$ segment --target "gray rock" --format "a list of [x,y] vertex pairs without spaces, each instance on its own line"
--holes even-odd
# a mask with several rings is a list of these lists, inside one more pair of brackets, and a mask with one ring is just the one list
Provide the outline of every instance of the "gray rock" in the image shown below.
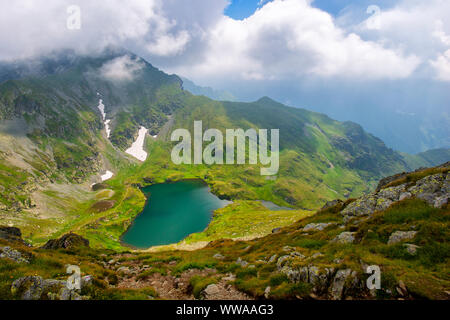
[[212,257],[218,260],[223,260],[225,258],[222,254],[218,253],[217,253]]
[[274,228],[272,231],[273,235],[274,234],[281,232],[281,228]]
[[16,280],[12,283],[11,289],[11,293],[16,296],[23,300],[39,300],[44,290],[44,281],[42,277],[38,276],[26,276],[28,277],[23,277]]
[[29,263],[30,261],[23,256],[20,252],[8,246],[4,246],[6,247],[0,247],[0,258],[7,258],[12,260],[18,263]]
[[347,220],[352,217],[359,216],[363,216],[372,214],[375,210],[377,203],[377,199],[374,194],[370,194],[361,197],[348,205],[345,209],[340,212]]
[[296,251],[293,252],[292,253],[291,251],[290,256],[299,258],[300,259],[304,259],[305,257],[304,255]]
[[333,207],[337,205],[338,204],[342,204],[343,202],[342,200],[338,199],[334,200],[325,202],[327,203],[322,207],[322,210],[327,209],[331,207]]
[[407,252],[412,255],[416,255],[417,253],[417,249],[421,247],[418,246],[413,244],[404,244],[405,247]]
[[356,233],[354,232],[342,232],[331,241],[343,244],[347,244],[354,243],[355,239],[354,234]]
[[388,244],[393,244],[406,240],[410,240],[414,238],[417,233],[417,231],[396,231],[390,235],[388,242]]
[[269,263],[273,263],[276,259],[277,258],[277,254],[275,254],[271,256],[268,261]]
[[267,299],[269,299],[271,290],[271,287],[270,286],[266,287],[266,288],[264,292],[264,297]]
[[125,274],[130,274],[130,272],[131,272],[129,268],[125,266],[121,266],[123,267],[119,267],[117,270],[118,273],[122,273],[121,272]]
[[446,205],[448,204],[449,195],[447,193],[446,195],[439,197],[435,198],[434,201],[433,206],[436,208],[441,208]]
[[330,292],[331,298],[335,300],[339,300],[343,298],[344,291],[344,287],[347,279],[351,276],[353,270],[349,269],[342,269],[337,271],[330,288]]
[[319,252],[317,252],[313,254],[310,258],[311,259],[316,259],[324,256],[325,255]]
[[404,192],[400,195],[399,200],[400,201],[411,198],[412,196],[413,195],[409,192]]
[[389,200],[393,202],[398,201],[400,196],[405,190],[406,184],[402,184],[402,185],[387,188],[383,189],[376,193],[378,198],[381,198]]
[[236,263],[242,267],[246,267],[248,264],[249,263],[243,260],[239,257],[236,262]]
[[303,229],[304,232],[313,231],[321,231],[325,229],[327,227],[336,223],[309,223],[311,224],[307,224]]
[[39,276],[27,276],[15,280],[12,284],[11,289],[11,293],[16,297],[23,300],[38,300],[47,298],[53,300],[63,300],[84,299],[86,298],[81,296],[74,290],[68,289],[66,281],[50,279],[45,280]]
[[218,294],[220,291],[217,285],[215,284],[210,284],[202,291],[201,296],[203,299],[207,300],[213,298],[213,296]]
[[281,256],[277,261],[277,267],[279,270],[289,261],[291,257],[288,255],[283,255],[285,256]]

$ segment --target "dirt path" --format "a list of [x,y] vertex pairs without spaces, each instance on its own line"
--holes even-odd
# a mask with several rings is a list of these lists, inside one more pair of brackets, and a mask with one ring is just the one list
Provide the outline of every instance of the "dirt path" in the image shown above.
[[152,287],[156,290],[159,298],[169,300],[194,300],[195,298],[192,292],[192,288],[190,284],[191,278],[195,276],[206,277],[216,276],[221,279],[217,283],[210,286],[201,294],[202,298],[206,300],[250,300],[251,297],[237,290],[232,283],[234,276],[229,274],[227,275],[218,274],[215,269],[206,269],[202,270],[194,269],[187,270],[177,277],[170,275],[170,270],[168,275],[163,275],[158,273],[154,273],[142,279],[138,276],[143,272],[151,268],[137,264],[115,264],[111,267],[119,274],[119,280],[117,284],[117,288],[138,289]]

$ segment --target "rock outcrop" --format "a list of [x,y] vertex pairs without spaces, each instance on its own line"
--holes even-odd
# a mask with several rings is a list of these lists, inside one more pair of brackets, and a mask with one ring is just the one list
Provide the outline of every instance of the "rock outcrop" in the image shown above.
[[388,242],[388,244],[395,244],[402,241],[406,240],[410,240],[414,238],[417,233],[417,231],[396,231],[390,235]]
[[6,258],[14,261],[18,263],[29,263],[31,258],[31,254],[24,254],[8,246],[4,246],[6,247],[0,247],[0,258]]
[[19,228],[13,227],[4,226],[0,226],[0,239],[2,239],[11,242],[17,242],[24,243],[23,239],[22,238],[21,230]]
[[[11,289],[12,295],[23,300],[84,300],[89,299],[89,297],[80,295],[80,290],[72,289],[68,289],[66,281],[50,279],[44,279],[39,276],[27,276],[15,280],[12,284]],[[81,288],[90,284],[90,276],[82,277]]]
[[310,284],[312,287],[312,292],[317,295],[330,299],[339,300],[349,296],[356,297],[362,297],[368,295],[368,290],[365,290],[363,278],[359,273],[349,268],[343,269],[336,269],[333,267],[318,267],[314,265],[298,265],[298,259],[291,256],[283,256],[278,259],[277,264],[278,271],[286,275],[290,282],[297,283],[301,282]]
[[424,200],[430,205],[440,209],[447,204],[450,196],[450,177],[448,172],[442,172],[424,177],[412,185],[406,183],[396,186],[385,188],[361,197],[348,205],[340,212],[344,217],[344,221],[350,220],[351,218],[369,216],[375,212],[385,210],[393,203],[399,201],[412,197]]
[[47,242],[42,248],[45,249],[70,249],[78,247],[89,247],[89,241],[86,239],[78,235],[73,233],[68,233],[70,234],[63,235],[61,238],[57,239],[52,239]]

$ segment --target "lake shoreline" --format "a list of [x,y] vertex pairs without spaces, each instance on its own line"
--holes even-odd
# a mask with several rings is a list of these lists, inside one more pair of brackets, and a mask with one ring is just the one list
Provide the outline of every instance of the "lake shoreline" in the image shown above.
[[[213,193],[208,183],[204,180],[200,178],[187,178],[174,181],[169,181],[141,186],[138,187],[141,192],[143,193],[146,198],[144,206],[139,214],[134,217],[129,225],[119,238],[119,242],[123,247],[128,248],[134,251],[145,251],[155,247],[162,246],[167,246],[174,245],[178,244],[184,240],[192,234],[205,231],[213,219],[215,210],[225,207],[233,203],[233,201],[226,199],[222,199]],[[141,215],[145,213],[145,210],[149,204],[151,197],[151,192],[147,191],[144,191],[144,189],[161,185],[167,185],[181,183],[183,182],[199,182],[202,186],[207,187],[207,192],[211,195],[215,197],[222,202],[226,202],[226,204],[216,209],[212,210],[209,214],[208,222],[204,229],[196,232],[190,233],[183,238],[176,242],[167,244],[155,245],[143,248],[135,246],[129,243],[125,242],[124,237],[131,228],[135,226],[137,220]]]

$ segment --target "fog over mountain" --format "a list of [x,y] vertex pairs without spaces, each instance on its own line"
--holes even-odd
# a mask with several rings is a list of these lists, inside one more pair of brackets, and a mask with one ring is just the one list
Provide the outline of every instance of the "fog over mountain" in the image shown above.
[[95,2],[83,0],[77,2],[81,29],[67,29],[68,20],[78,16],[69,0],[32,1],[19,0],[12,3],[0,0],[3,9],[0,15],[0,27],[4,30],[14,25],[15,33],[0,33],[0,60],[5,61],[44,55],[55,50],[73,49],[80,53],[99,53],[107,46],[123,47],[138,54],[167,72],[174,73],[192,80],[199,86],[230,92],[239,99],[252,101],[266,95],[289,105],[324,112],[339,120],[351,120],[362,124],[365,129],[383,139],[389,146],[402,151],[418,152],[437,147],[450,147],[449,138],[450,25],[448,21],[450,2],[438,0],[425,1],[413,0],[357,1],[284,0],[256,1],[253,8],[239,16],[235,10],[228,10],[236,3],[223,0],[202,1],[146,0]]

